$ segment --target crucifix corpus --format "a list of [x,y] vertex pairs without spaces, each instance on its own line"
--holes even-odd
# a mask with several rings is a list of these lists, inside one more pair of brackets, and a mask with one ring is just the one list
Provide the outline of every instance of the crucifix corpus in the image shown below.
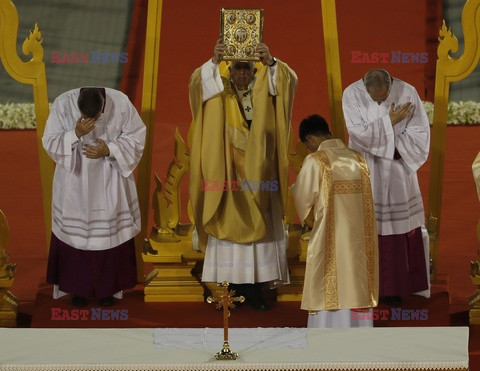
[[214,355],[217,360],[234,360],[238,357],[238,353],[232,352],[229,347],[228,338],[228,319],[230,315],[230,309],[235,309],[235,302],[243,303],[245,299],[243,296],[235,297],[235,290],[228,290],[229,283],[225,280],[222,284],[222,289],[214,293],[213,297],[210,296],[206,299],[208,303],[216,303],[216,309],[223,309],[223,315],[224,335],[223,348]]

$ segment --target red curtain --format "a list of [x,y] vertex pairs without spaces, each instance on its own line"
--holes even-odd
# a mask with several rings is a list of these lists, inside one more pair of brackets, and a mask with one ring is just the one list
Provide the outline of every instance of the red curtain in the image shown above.
[[140,110],[141,104],[141,97],[143,73],[143,65],[146,34],[146,25],[148,5],[148,0],[135,0],[131,21],[129,37],[127,45],[128,60],[124,67],[120,86],[120,90],[125,93],[134,104],[138,111]]

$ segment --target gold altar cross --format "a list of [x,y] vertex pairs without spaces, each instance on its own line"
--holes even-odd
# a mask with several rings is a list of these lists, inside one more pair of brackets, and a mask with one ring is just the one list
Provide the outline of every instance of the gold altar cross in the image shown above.
[[220,352],[216,353],[215,358],[218,360],[235,360],[238,356],[238,354],[231,351],[229,347],[228,338],[228,319],[230,315],[230,309],[234,309],[237,301],[241,303],[245,300],[243,296],[235,297],[235,290],[228,290],[229,283],[225,280],[222,284],[222,290],[215,292],[213,297],[209,296],[207,299],[207,303],[216,303],[216,309],[223,309],[223,316],[224,336],[223,347]]

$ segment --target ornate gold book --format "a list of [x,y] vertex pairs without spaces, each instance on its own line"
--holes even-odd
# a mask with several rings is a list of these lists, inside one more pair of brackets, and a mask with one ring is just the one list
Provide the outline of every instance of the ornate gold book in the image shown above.
[[257,45],[262,42],[263,32],[263,9],[251,9],[221,8],[221,23],[220,36],[226,47],[226,52],[222,60],[240,60],[257,61],[260,59],[254,56]]

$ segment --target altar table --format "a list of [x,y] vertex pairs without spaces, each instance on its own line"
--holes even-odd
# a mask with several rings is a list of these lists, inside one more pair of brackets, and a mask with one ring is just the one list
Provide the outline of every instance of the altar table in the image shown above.
[[214,359],[214,354],[222,348],[223,337],[218,338],[218,349],[157,349],[154,345],[154,329],[149,328],[127,329],[48,329],[0,328],[0,370],[49,370],[67,371],[72,370],[133,370],[137,371],[164,370],[174,371],[179,370],[282,370],[309,371],[324,370],[468,370],[468,327],[398,327],[394,328],[315,329],[308,329],[306,333],[307,346],[303,349],[278,348],[270,349],[251,347],[244,349],[234,349],[230,343],[232,350],[240,355],[236,360],[220,361]]

